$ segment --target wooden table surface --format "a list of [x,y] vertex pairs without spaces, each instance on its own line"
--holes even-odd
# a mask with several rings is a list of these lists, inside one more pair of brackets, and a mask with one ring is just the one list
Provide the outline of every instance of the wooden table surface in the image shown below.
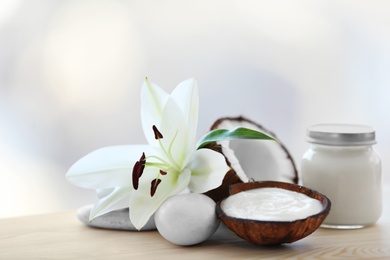
[[70,211],[41,215],[4,219],[0,220],[0,259],[154,259],[263,259],[267,258],[282,259],[291,258],[298,259],[302,258],[307,259],[317,258],[326,259],[365,258],[390,259],[390,225],[389,192],[384,193],[384,211],[380,220],[373,226],[357,230],[333,230],[320,228],[308,237],[294,243],[276,246],[255,246],[237,237],[223,226],[207,241],[196,246],[184,247],[174,245],[162,238],[157,231],[139,232],[114,231],[87,227],[78,221],[75,211]]

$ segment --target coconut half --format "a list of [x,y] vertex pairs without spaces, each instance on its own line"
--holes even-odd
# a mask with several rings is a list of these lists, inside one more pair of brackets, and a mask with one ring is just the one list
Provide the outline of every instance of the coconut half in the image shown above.
[[277,181],[298,184],[298,178],[297,170],[293,159],[286,147],[280,141],[274,133],[251,120],[243,117],[228,117],[219,119],[212,125],[211,130],[218,129],[233,129],[237,127],[244,127],[263,132],[279,140],[279,142],[264,140],[242,140],[222,141],[214,142],[207,147],[221,153],[225,156],[227,162],[231,169],[226,175],[221,186],[206,193],[210,197],[217,202],[225,198],[229,195],[229,186],[236,183],[245,183],[251,181]]
[[[244,191],[259,190],[266,188],[277,188],[283,190],[295,192],[306,196],[310,199],[318,200],[321,204],[320,209],[316,214],[308,213],[298,218],[288,216],[289,220],[258,220],[234,217],[228,215],[225,211],[225,203],[229,198],[223,200],[217,204],[216,210],[217,214],[226,226],[238,236],[256,245],[271,245],[276,244],[291,243],[301,239],[311,234],[320,226],[331,210],[331,201],[324,195],[318,192],[305,187],[294,184],[281,182],[269,181],[257,182],[235,184],[230,187],[231,196],[234,196]],[[300,201],[295,205],[307,209],[309,205]],[[280,209],[280,212],[274,211],[274,218],[279,214],[286,214],[282,211],[287,209],[287,205],[284,209]],[[265,198],[265,203],[269,203],[267,198]],[[297,199],[294,196],[290,201]],[[274,210],[271,205],[269,209]],[[273,197],[269,197],[271,202]],[[256,198],[256,203],[260,202]],[[251,204],[246,204],[243,208]],[[268,206],[263,207],[268,209]],[[290,213],[295,211],[293,209]],[[276,205],[271,203],[272,206]]]

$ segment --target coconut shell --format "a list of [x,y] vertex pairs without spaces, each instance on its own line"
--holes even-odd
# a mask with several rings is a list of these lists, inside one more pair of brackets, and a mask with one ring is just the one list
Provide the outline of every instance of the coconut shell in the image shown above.
[[216,210],[217,214],[228,228],[232,230],[235,234],[245,240],[257,245],[271,245],[276,244],[291,243],[301,239],[313,233],[322,223],[324,221],[330,210],[331,204],[330,200],[324,195],[318,192],[305,187],[289,183],[269,181],[265,181],[263,182],[259,182],[235,184],[230,187],[230,194],[232,195],[242,191],[260,188],[271,187],[280,188],[302,193],[321,202],[323,209],[317,214],[306,217],[307,218],[290,221],[262,221],[237,218],[226,215],[222,207],[223,200],[217,204]]
[[[230,169],[226,174],[221,185],[220,186],[205,193],[203,193],[212,199],[216,202],[218,202],[230,195],[229,194],[229,186],[233,184],[239,183],[243,183],[239,177],[236,173],[231,167]],[[210,144],[205,148],[211,149],[215,151],[223,154],[221,146],[219,145],[215,142],[214,142]],[[225,158],[226,162],[230,167],[230,163],[226,157]]]
[[[219,127],[223,122],[227,120],[232,122],[239,127],[242,124],[250,124],[254,126],[259,130],[274,137],[274,138],[279,140],[279,145],[287,159],[290,160],[292,167],[293,171],[289,180],[289,182],[297,184],[299,180],[298,177],[298,173],[293,159],[291,155],[287,149],[280,141],[273,132],[265,128],[261,125],[251,120],[241,116],[237,117],[226,117],[218,119],[211,127],[211,130],[219,129]],[[221,185],[215,189],[209,191],[204,193],[211,198],[216,202],[218,202],[225,198],[229,195],[229,186],[235,184],[244,182],[237,174],[235,170],[232,168],[225,176]],[[221,153],[225,156],[227,164],[231,167],[231,164],[229,160],[223,153],[222,147],[216,142],[214,142],[205,147]],[[259,179],[254,181],[260,181]]]

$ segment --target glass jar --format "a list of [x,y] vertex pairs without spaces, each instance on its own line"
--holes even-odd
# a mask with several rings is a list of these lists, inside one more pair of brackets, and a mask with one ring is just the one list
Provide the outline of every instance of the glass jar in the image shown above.
[[371,146],[376,143],[374,129],[368,126],[362,125],[332,124],[321,124],[309,127],[307,131],[307,140],[311,145],[303,156],[301,165],[302,183],[305,186],[320,192],[327,196],[332,201],[331,209],[329,214],[323,223],[322,227],[345,229],[361,228],[373,224],[379,219],[382,209],[381,174],[381,161],[378,155]]

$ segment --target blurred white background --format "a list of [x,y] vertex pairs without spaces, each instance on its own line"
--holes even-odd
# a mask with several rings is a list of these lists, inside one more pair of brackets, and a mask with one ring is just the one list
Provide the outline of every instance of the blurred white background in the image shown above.
[[94,192],[77,188],[66,182],[64,178],[67,169],[80,157],[93,150],[103,146],[145,142],[139,116],[139,92],[145,75],[169,92],[186,78],[197,77],[200,90],[200,116],[199,135],[205,132],[215,120],[223,116],[246,116],[274,131],[291,152],[298,166],[301,156],[309,145],[304,141],[306,127],[312,124],[333,122],[369,124],[377,130],[378,143],[375,147],[383,158],[383,181],[389,184],[390,137],[390,1],[264,1],[250,0],[132,1],[0,0],[0,217],[7,217],[72,209],[96,201]]

